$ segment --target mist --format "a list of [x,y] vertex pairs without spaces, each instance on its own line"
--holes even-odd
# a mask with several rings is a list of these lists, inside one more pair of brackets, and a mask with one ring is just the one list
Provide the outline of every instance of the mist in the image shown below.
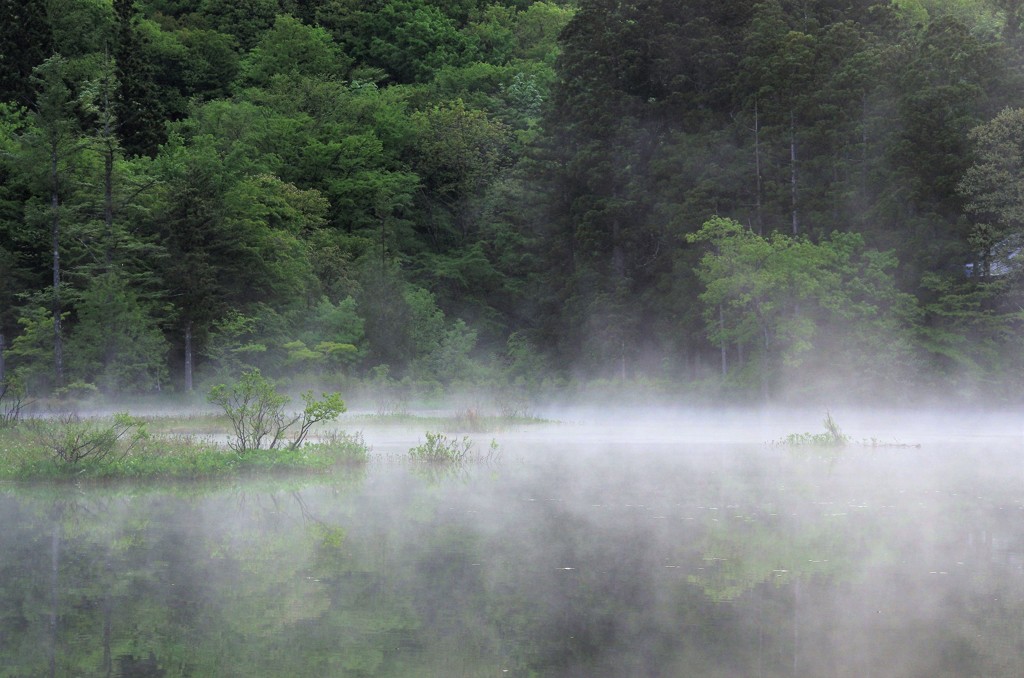
[[[3,3],[17,18],[0,16],[0,148],[0,620],[0,675],[202,676],[1024,676],[1024,463],[1024,271],[1020,248],[1024,192],[1012,190],[1024,164],[1024,23],[1016,2],[620,2],[616,0],[329,2],[262,3],[255,15],[223,2],[91,2],[70,0],[56,13],[45,3]],[[225,394],[247,379],[272,426],[235,446],[239,410]],[[428,440],[488,453],[428,461],[414,454]],[[319,394],[318,421],[300,418]]]
[[213,675],[232,669],[251,675],[522,675],[1019,676],[1020,613],[1024,612],[1024,536],[1019,529],[1024,477],[1020,421],[1003,413],[901,413],[838,408],[829,412],[852,440],[841,448],[793,447],[778,442],[789,433],[821,430],[823,410],[553,407],[541,413],[551,421],[470,434],[479,445],[495,440],[502,454],[485,464],[442,466],[404,462],[400,455],[422,435],[422,426],[351,415],[375,451],[367,465],[318,477],[272,477],[186,483],[6,487],[0,498],[10,528],[0,533],[0,569],[15,574],[4,591],[8,609],[24,611],[3,623],[7,664],[24,674],[44,671],[51,654],[59,675],[82,671],[105,655],[118,676],[148,665],[151,675]]

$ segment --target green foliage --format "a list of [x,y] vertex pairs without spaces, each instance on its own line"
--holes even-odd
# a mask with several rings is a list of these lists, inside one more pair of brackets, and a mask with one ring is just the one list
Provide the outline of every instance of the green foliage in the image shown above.
[[33,420],[33,431],[39,442],[52,452],[54,461],[59,464],[74,466],[85,460],[95,463],[124,459],[136,445],[148,437],[144,424],[141,420],[123,412],[104,419],[83,419],[76,414],[63,414],[51,420]]
[[289,400],[287,396],[278,393],[272,384],[256,369],[245,371],[239,380],[232,385],[218,384],[211,389],[207,397],[208,401],[222,408],[231,421],[234,437],[228,444],[239,456],[263,448],[264,441],[269,441],[266,449],[274,449],[287,425],[283,409]]
[[965,172],[959,184],[959,192],[967,199],[966,211],[976,220],[968,240],[975,253],[975,273],[987,281],[994,274],[1004,275],[1017,264],[1013,260],[1024,239],[1024,132],[1024,109],[1004,109],[992,120],[973,129],[970,138],[976,149],[976,160]]
[[232,309],[219,320],[215,322],[206,349],[207,354],[220,372],[226,375],[236,374],[253,368],[254,357],[267,351],[267,346],[255,339],[256,333],[257,317],[242,314]]
[[433,464],[459,464],[471,460],[473,448],[473,441],[465,434],[462,439],[452,438],[441,433],[433,433],[427,431],[425,440],[409,451],[409,457],[412,461]]
[[[3,5],[14,19],[0,28],[0,271],[0,329],[11,365],[31,393],[44,393],[69,378],[97,384],[104,392],[174,390],[197,374],[227,377],[254,366],[275,377],[297,368],[351,379],[386,364],[396,382],[428,390],[471,381],[511,379],[514,401],[569,375],[713,389],[717,372],[728,389],[806,396],[822,378],[832,390],[873,380],[894,394],[909,382],[998,384],[1002,394],[1022,375],[1014,354],[1021,221],[1014,191],[1020,170],[1021,10],[1016,3],[906,0],[897,3],[529,2],[402,0],[245,0],[67,1]],[[701,230],[713,213],[746,225],[750,237]],[[736,262],[709,259],[689,236],[699,231],[700,244],[727,249]],[[530,336],[529,359],[513,358],[508,341]]]
[[80,297],[77,304],[77,323],[70,334],[67,345],[70,366],[74,375],[83,380],[95,382],[107,393],[157,391],[168,379],[166,357],[169,347],[150,310],[138,298],[136,293],[123,278],[112,273],[95,277]]
[[923,284],[930,295],[923,307],[925,320],[918,329],[918,343],[925,352],[933,378],[952,387],[951,393],[968,399],[983,394],[988,398],[1012,396],[1016,389],[1015,377],[1023,369],[1021,335],[1024,318],[1019,306],[1020,290],[1015,276],[997,277],[987,281],[977,279],[959,280],[932,274],[925,277]]
[[322,78],[341,78],[345,76],[351,63],[333,42],[330,36],[323,28],[308,26],[291,16],[279,15],[270,29],[263,33],[259,41],[241,62],[240,67],[242,83],[267,86],[273,77],[289,77],[312,76]]
[[315,424],[336,419],[347,408],[338,393],[324,394],[320,400],[314,398],[312,392],[302,393],[304,408],[298,415],[290,416],[284,410],[290,399],[285,395],[278,393],[273,384],[263,377],[259,370],[253,369],[243,373],[239,380],[231,385],[219,384],[213,387],[208,395],[208,401],[222,408],[231,422],[234,438],[227,443],[238,455],[244,455],[260,449],[273,450],[284,441],[287,430],[295,424],[299,423],[298,432],[287,448],[298,450]]
[[320,400],[314,399],[312,392],[308,391],[301,395],[304,405],[302,412],[298,419],[299,427],[298,433],[290,445],[293,449],[300,447],[305,440],[312,426],[321,422],[334,421],[338,416],[346,411],[346,406],[338,393],[323,394]]
[[[702,258],[696,272],[706,288],[701,295],[709,340],[720,345],[747,346],[747,360],[756,361],[756,374],[763,382],[782,369],[798,371],[803,362],[825,347],[830,369],[838,371],[871,368],[879,377],[901,365],[910,355],[907,330],[914,309],[913,299],[897,290],[892,274],[896,261],[889,255],[865,250],[861,237],[836,232],[816,245],[807,239],[776,233],[768,238],[758,236],[731,219],[715,218],[705,223],[701,230],[687,237],[690,243],[708,242],[710,249]],[[847,365],[830,357],[837,337],[844,341]]]
[[391,0],[372,12],[372,18],[361,27],[365,33],[359,37],[364,42],[365,57],[368,63],[381,68],[397,81],[402,83],[425,82],[439,68],[445,64],[462,62],[469,46],[467,38],[458,31],[454,21],[439,8],[421,0]]
[[[29,393],[42,393],[53,387],[53,375],[52,370],[54,345],[53,322],[52,313],[42,306],[30,306],[23,309],[18,321],[22,328],[22,333],[15,337],[10,347],[5,353],[12,371],[25,386]],[[68,317],[66,312],[63,317]]]

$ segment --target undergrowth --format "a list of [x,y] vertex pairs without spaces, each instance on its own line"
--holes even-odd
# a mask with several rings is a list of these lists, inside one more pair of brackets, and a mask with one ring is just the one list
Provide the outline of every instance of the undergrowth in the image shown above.
[[823,422],[825,430],[820,433],[800,433],[790,434],[775,443],[793,447],[804,446],[827,447],[842,447],[848,444],[851,440],[850,436],[842,432],[830,413],[826,411],[826,416]]

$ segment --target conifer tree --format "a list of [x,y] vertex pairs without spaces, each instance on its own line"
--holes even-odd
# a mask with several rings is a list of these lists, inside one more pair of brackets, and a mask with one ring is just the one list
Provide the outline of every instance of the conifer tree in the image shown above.
[[154,69],[147,57],[144,38],[140,35],[136,23],[136,11],[134,0],[114,0],[114,6],[117,22],[117,39],[114,51],[118,86],[116,100],[116,116],[119,121],[119,130],[124,149],[129,156],[155,156],[159,146],[166,138],[163,123],[163,112],[154,78]]

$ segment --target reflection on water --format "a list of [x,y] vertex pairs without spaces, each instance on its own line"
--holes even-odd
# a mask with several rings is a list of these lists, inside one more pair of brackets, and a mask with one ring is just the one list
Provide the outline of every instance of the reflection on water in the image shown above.
[[575,446],[565,443],[508,451],[502,464],[447,473],[379,462],[353,476],[173,486],[6,487],[0,495],[0,676],[1018,676],[1024,674],[1024,472],[1018,449],[855,449],[832,459],[756,446]]

